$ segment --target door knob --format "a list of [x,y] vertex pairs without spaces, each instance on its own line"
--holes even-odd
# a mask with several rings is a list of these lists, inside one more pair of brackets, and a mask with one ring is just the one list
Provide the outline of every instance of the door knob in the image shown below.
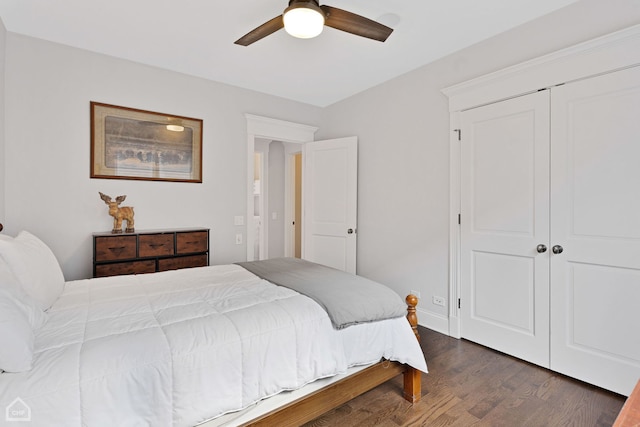
[[555,254],[559,254],[563,252],[563,247],[559,245],[556,245],[552,247],[552,252]]
[[539,244],[536,249],[538,253],[544,253],[548,250],[547,249],[546,245],[542,244]]
[[353,234],[353,229],[349,228],[347,231],[348,234]]

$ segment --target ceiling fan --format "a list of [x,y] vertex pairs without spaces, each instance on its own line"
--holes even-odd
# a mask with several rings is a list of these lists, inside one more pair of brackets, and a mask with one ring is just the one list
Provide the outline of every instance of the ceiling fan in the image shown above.
[[337,8],[325,5],[320,6],[317,0],[290,0],[288,6],[281,15],[274,18],[259,26],[236,41],[235,44],[247,46],[283,28],[291,35],[301,38],[310,38],[319,35],[324,25],[356,35],[383,42],[388,38],[393,29],[377,22],[356,14]]

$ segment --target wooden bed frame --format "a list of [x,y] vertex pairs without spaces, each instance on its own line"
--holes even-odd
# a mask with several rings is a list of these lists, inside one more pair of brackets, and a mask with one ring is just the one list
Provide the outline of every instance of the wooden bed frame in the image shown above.
[[[294,427],[306,423],[393,378],[403,373],[404,384],[403,397],[412,404],[419,401],[421,397],[421,371],[401,363],[384,360],[373,365],[317,391],[305,396],[246,423],[242,426],[265,426]],[[413,295],[407,295],[406,300],[408,306],[407,317],[417,339],[420,339],[417,328],[418,323],[416,309],[418,298]]]

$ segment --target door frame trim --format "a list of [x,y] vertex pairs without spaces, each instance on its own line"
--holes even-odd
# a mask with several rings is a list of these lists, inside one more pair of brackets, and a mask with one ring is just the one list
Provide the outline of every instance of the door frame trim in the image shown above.
[[458,215],[460,211],[461,187],[460,144],[456,130],[459,129],[460,112],[469,109],[526,94],[530,92],[627,68],[640,65],[640,24],[600,37],[464,82],[445,88],[441,92],[449,98],[450,126],[450,149],[449,166],[450,170],[449,229],[449,305],[448,328],[450,336],[460,338],[460,316],[457,302],[460,294],[460,227],[458,223]]
[[307,142],[314,141],[315,133],[319,128],[318,127],[302,124],[245,113],[246,124],[247,128],[247,176],[246,188],[247,194],[247,203],[245,227],[246,240],[245,240],[247,261],[254,261],[254,251],[253,244],[255,237],[255,231],[250,219],[253,218],[254,206],[253,190],[254,168],[253,157],[255,146],[255,142],[256,138],[269,139],[284,142],[303,144]]

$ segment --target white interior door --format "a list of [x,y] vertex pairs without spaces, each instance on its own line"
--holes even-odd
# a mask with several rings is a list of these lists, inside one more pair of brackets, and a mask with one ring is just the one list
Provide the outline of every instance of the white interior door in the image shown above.
[[302,258],[352,273],[356,273],[357,179],[357,136],[338,139],[312,142],[304,144],[303,193],[304,218],[303,249]]
[[628,396],[640,376],[640,89],[640,67],[626,70],[560,86],[552,90],[552,185],[551,244],[561,246],[564,252],[551,255],[552,299],[551,319],[553,330],[551,345],[551,368],[555,370]]
[[461,290],[461,336],[468,339],[545,367],[549,367],[549,252],[538,245],[548,246],[549,234],[549,90],[535,93],[466,111],[461,113],[461,250],[460,254]]

